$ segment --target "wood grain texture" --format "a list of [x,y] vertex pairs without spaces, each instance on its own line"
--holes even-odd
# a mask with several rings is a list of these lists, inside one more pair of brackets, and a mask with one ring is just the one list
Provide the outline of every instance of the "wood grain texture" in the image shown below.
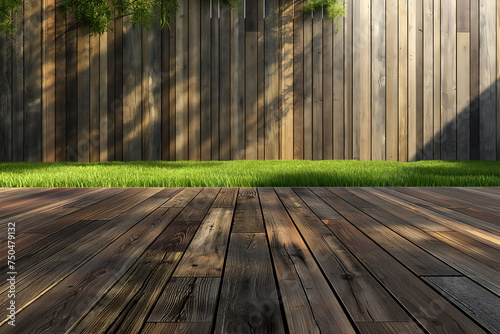
[[408,161],[408,56],[407,58],[408,52],[408,3],[404,0],[399,0],[398,14],[399,12],[398,24],[399,50],[398,55],[399,77],[398,75],[399,99],[398,103],[399,105],[398,113],[399,127],[399,142],[398,161]]
[[193,322],[191,323],[187,322],[182,323],[147,323],[141,333],[146,334],[185,334],[194,333],[207,334],[211,332],[212,323],[208,322]]
[[12,78],[12,161],[15,162],[23,161],[24,157],[24,146],[23,142],[24,138],[24,107],[25,103],[24,98],[24,17],[24,2],[19,8],[19,12],[13,17],[13,21],[15,29],[15,38],[12,39],[12,60],[11,64]]
[[245,23],[243,2],[240,2],[237,6],[236,10],[232,10],[231,15],[231,152],[231,159],[240,160],[245,158],[245,87],[244,76],[237,73],[245,73]]
[[100,128],[100,40],[99,36],[90,35],[89,44],[89,111],[89,162],[100,162],[100,139],[101,135]]
[[211,23],[210,20],[210,3],[206,1],[202,1],[200,4],[200,29],[201,27],[200,40],[201,44],[200,49],[200,92],[200,135],[201,147],[200,145],[201,160],[206,161],[211,159],[211,92],[211,29],[209,29]]
[[323,61],[322,30],[322,12],[316,11],[312,21],[312,101],[312,160],[320,160],[324,157],[322,153],[323,147],[323,66],[322,59]]
[[263,0],[257,0],[258,14],[257,26],[258,34],[257,61],[258,72],[257,77],[258,85],[257,96],[257,155],[259,160],[265,160],[265,51],[265,28],[264,15],[263,15],[265,8],[264,9],[265,1]]
[[219,150],[220,142],[219,138],[220,126],[220,106],[219,102],[220,92],[219,72],[220,66],[219,50],[220,46],[219,25],[220,24],[218,6],[213,4],[212,8],[211,31],[211,40],[212,44],[211,53],[211,160],[219,160]]
[[175,147],[171,142],[171,123],[173,122],[175,127],[175,123],[170,114],[172,108],[175,116],[175,109],[171,104],[171,95],[175,96],[175,84],[175,79],[172,88],[171,85],[171,72],[175,73],[175,64],[172,72],[171,63],[175,61],[175,57],[169,57],[172,51],[170,46],[171,44],[171,30],[174,25],[173,23],[171,27],[166,27],[161,30],[161,160],[171,160],[171,146]]
[[13,114],[12,103],[12,80],[10,74],[10,67],[12,63],[12,54],[11,43],[8,39],[8,37],[2,34],[0,37],[0,45],[4,46],[0,52],[0,74],[1,78],[5,78],[7,80],[0,80],[0,117],[2,121],[0,124],[0,161],[5,162],[12,161],[12,141],[13,133],[12,118]]
[[423,5],[423,60],[422,64],[423,68],[423,93],[422,100],[423,108],[422,112],[423,116],[422,119],[422,160],[434,160],[434,154],[434,76],[434,19],[433,0],[424,0]]
[[248,331],[264,333],[285,333],[272,269],[272,265],[265,233],[238,233],[231,236],[221,290],[215,328],[215,332],[235,332]]
[[462,160],[470,160],[470,77],[470,37],[469,33],[459,32],[457,35],[457,159]]
[[77,99],[78,103],[77,116],[77,134],[76,160],[79,162],[90,162],[90,79],[90,37],[88,31],[84,28],[78,26],[77,45]]
[[176,18],[175,41],[176,45],[175,52],[176,56],[175,95],[175,134],[176,132],[175,141],[176,160],[187,160],[189,157],[188,145],[189,141],[188,135],[188,131],[189,86],[188,58],[187,56],[189,48],[188,30],[189,24],[188,16],[189,10],[189,1],[184,1],[179,4],[179,8],[176,14]]
[[227,6],[223,6],[221,3],[220,7],[219,32],[220,40],[219,51],[220,67],[219,80],[220,84],[219,97],[219,144],[219,152],[220,160],[231,160],[231,68],[230,64],[231,58],[231,9]]
[[293,144],[294,136],[294,120],[293,105],[294,97],[293,84],[294,68],[293,59],[294,55],[293,44],[293,6],[294,2],[289,0],[284,0],[280,7],[281,23],[281,59],[280,70],[281,74],[280,101],[281,118],[280,139],[280,158],[283,160],[293,160],[293,154],[294,148]]
[[258,96],[258,15],[259,17],[257,0],[246,2],[245,38],[245,123],[245,158],[251,160],[256,160],[258,156],[257,140],[258,136],[257,130]]
[[322,132],[323,136],[322,145],[322,152],[323,154],[322,159],[327,160],[333,160],[333,77],[333,36],[334,30],[333,23],[327,18],[323,20],[323,34],[322,47],[323,61],[322,66],[323,78],[322,83],[323,93],[322,91],[323,109]]
[[313,12],[310,13],[304,13],[303,28],[303,33],[304,37],[303,41],[304,45],[303,56],[304,67],[303,80],[304,91],[303,114],[303,131],[304,135],[303,142],[304,147],[303,156],[304,160],[313,160],[313,135],[312,131],[313,125],[313,74],[312,70],[313,62]]
[[[201,119],[200,114],[201,108],[200,104],[201,82],[200,78],[201,72],[201,56],[200,52],[201,46],[200,5],[200,1],[189,0],[189,12],[188,19],[189,25],[187,59],[188,57],[188,92],[189,96],[188,113],[188,149],[189,153],[188,156],[189,160],[199,161],[201,159],[200,142]],[[182,57],[186,57],[185,53]]]
[[[110,155],[110,148],[111,144],[110,141],[109,130],[113,124],[109,122],[110,118],[108,114],[109,109],[108,104],[108,88],[109,90],[108,82],[113,80],[108,80],[108,74],[110,73],[108,65],[108,61],[110,58],[108,54],[108,42],[109,44],[108,31],[99,37],[99,69],[100,67],[99,75],[99,151],[100,155],[98,161],[104,162],[113,159],[109,159]],[[111,48],[109,52],[113,52]]]
[[399,138],[398,131],[398,0],[388,0],[386,3],[385,19],[386,45],[386,63],[385,67],[386,99],[386,149],[385,156],[387,160],[394,161],[398,161],[398,142]]
[[441,0],[435,0],[433,5],[434,13],[433,18],[434,40],[433,44],[434,48],[433,67],[433,88],[434,92],[433,97],[433,143],[434,159],[441,159]]
[[345,86],[344,91],[345,95],[344,100],[344,120],[345,124],[344,139],[345,150],[344,159],[353,159],[353,80],[353,9],[353,5],[346,4],[346,16],[344,24],[344,41],[345,51],[344,64]]
[[408,139],[408,161],[415,161],[418,159],[417,152],[417,118],[419,98],[418,93],[420,81],[421,68],[419,68],[420,60],[420,52],[422,51],[418,44],[419,38],[416,37],[420,35],[418,31],[421,27],[417,24],[421,22],[418,18],[418,9],[421,8],[422,2],[420,1],[409,1],[408,4],[408,109],[407,113]]
[[457,106],[456,102],[457,97],[456,92],[457,84],[456,67],[457,51],[456,47],[457,43],[456,24],[456,2],[448,0],[441,0],[441,61],[441,123],[442,127],[441,144],[441,158],[444,160],[456,160],[457,156]]
[[55,60],[56,47],[55,43],[56,39],[56,26],[55,15],[56,5],[55,0],[44,0],[42,4],[43,8],[42,15],[42,31],[43,36],[42,53],[42,161],[51,162],[55,161],[55,147],[56,143],[55,134],[56,117],[55,98],[56,86]]
[[335,29],[333,39],[333,118],[333,159],[343,159],[345,155],[345,151],[344,146],[345,146],[344,101],[344,89],[345,91],[344,82],[345,75],[344,68],[344,31],[345,21],[343,19],[333,26]]
[[304,29],[303,0],[294,1],[293,34],[293,68],[293,107],[294,131],[293,129],[294,138],[293,142],[294,146],[294,159],[303,159],[304,155],[304,82]]
[[266,16],[264,22],[265,35],[264,40],[265,41],[264,54],[265,60],[264,67],[265,111],[265,160],[274,160],[279,159],[279,127],[280,121],[279,98],[279,52],[275,51],[279,49],[280,44],[279,25],[279,6],[277,2],[273,1],[266,1],[265,6]]
[[265,232],[257,190],[254,188],[240,188],[238,194],[233,221],[232,233],[261,233]]

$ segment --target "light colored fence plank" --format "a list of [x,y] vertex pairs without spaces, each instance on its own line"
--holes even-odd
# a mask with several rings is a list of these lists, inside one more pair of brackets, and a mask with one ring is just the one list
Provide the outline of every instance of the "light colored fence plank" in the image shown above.
[[346,5],[346,16],[344,26],[345,51],[344,62],[344,74],[345,78],[344,95],[344,127],[345,125],[344,138],[345,151],[344,158],[347,159],[353,159],[353,83],[353,9],[354,5],[349,2]]
[[470,1],[470,97],[471,101],[470,108],[470,140],[471,160],[479,160],[479,98],[480,94],[479,89],[479,37],[480,33],[479,28],[479,0]]
[[345,143],[344,132],[344,72],[344,34],[345,20],[341,19],[334,25],[333,48],[333,140],[333,159],[343,159],[345,152],[344,147]]
[[467,32],[459,32],[457,35],[457,160],[470,160],[470,86],[470,34]]
[[245,158],[251,160],[257,159],[258,148],[257,147],[257,135],[258,91],[258,14],[258,5],[257,0],[247,0],[246,5],[245,36],[245,81],[245,118],[246,126],[245,131],[246,137],[245,139],[246,143]]
[[497,152],[497,160],[500,160],[500,6],[497,1],[497,25],[496,34],[497,39],[496,60],[497,60],[496,65],[497,72],[496,76],[497,90],[496,100],[497,104],[497,121],[496,125],[497,139],[497,143],[496,148]]
[[115,31],[114,29],[115,36],[114,40],[115,44],[115,60],[114,83],[114,90],[115,88],[114,96],[115,100],[113,102],[112,106],[114,110],[114,122],[115,150],[114,149],[115,156],[115,160],[123,160],[123,18],[119,18],[115,20]]
[[[67,69],[66,52],[67,34],[66,19],[59,10],[55,10],[55,22],[56,26],[55,37],[55,116],[55,161],[66,161],[66,155],[67,137],[66,128],[66,105],[67,101],[66,96],[67,92],[66,87]],[[59,5],[60,0],[56,0],[56,5]]]
[[265,160],[274,160],[279,158],[279,67],[279,39],[279,7],[277,1],[266,1],[265,4],[266,15],[265,20],[265,47],[264,51],[265,63],[265,150]]
[[372,152],[372,160],[385,160],[386,158],[386,64],[386,28],[385,30],[386,19],[385,0],[373,0],[372,11],[372,34],[371,38],[372,42],[372,47],[371,70],[372,74],[371,83],[372,87],[371,102],[371,109],[372,117],[371,128],[372,134],[371,138]]
[[142,64],[142,53],[141,26],[132,27],[129,17],[125,17],[123,23],[123,120],[123,161],[132,161],[141,160],[142,156],[141,133],[142,125],[141,109],[142,90],[141,92],[142,82],[142,76],[141,72]]
[[111,123],[110,125],[108,114],[108,76],[109,72],[108,61],[108,31],[99,37],[99,64],[100,66],[99,77],[99,140],[100,155],[99,159],[101,163],[109,160],[108,150],[109,148],[109,138],[108,133]]
[[422,158],[425,160],[432,160],[434,156],[434,142],[433,138],[434,132],[434,115],[433,111],[434,97],[434,40],[433,42],[434,34],[433,0],[424,0],[423,3],[423,98],[423,147]]
[[325,14],[323,20],[323,47],[322,51],[323,55],[323,62],[322,67],[323,77],[322,86],[323,90],[322,94],[323,108],[323,118],[322,123],[323,127],[322,131],[323,135],[323,154],[322,159],[327,160],[333,159],[333,23]]
[[242,0],[236,9],[231,11],[232,22],[231,45],[231,134],[232,160],[240,160],[245,158],[245,85],[244,76],[239,74],[245,73],[245,26],[243,2]]
[[418,57],[417,53],[420,51],[417,45],[417,15],[418,17],[417,8],[417,4],[422,4],[417,1],[409,1],[408,4],[408,114],[407,118],[408,132],[408,161],[413,161],[417,160],[417,105],[418,75],[417,71],[418,63]]
[[189,160],[199,161],[201,157],[200,144],[200,131],[201,127],[200,118],[200,93],[201,85],[200,74],[201,68],[200,49],[201,45],[200,36],[200,1],[196,0],[189,0],[189,13],[188,17],[189,25],[189,34],[188,41],[189,47],[188,54],[189,62],[188,69],[189,103],[188,127],[189,129],[189,141],[188,145],[189,151]]
[[313,59],[313,13],[304,13],[303,27],[304,41],[303,59],[304,63],[303,84],[304,88],[303,117],[303,127],[304,139],[303,137],[304,153],[303,158],[306,160],[313,160],[313,123],[312,125],[313,117],[313,77],[312,73]]
[[441,121],[442,128],[441,145],[441,158],[444,160],[456,160],[456,118],[457,114],[456,105],[456,56],[457,52],[456,47],[456,1],[450,0],[441,0],[441,25],[442,29],[441,50]]
[[220,109],[219,104],[219,99],[220,93],[219,89],[220,85],[219,78],[220,63],[219,52],[220,43],[219,32],[219,11],[217,5],[213,5],[212,9],[211,30],[211,40],[212,44],[211,53],[211,160],[219,160],[219,147],[220,143],[219,136],[220,127],[219,118],[219,113]]
[[323,144],[322,128],[323,118],[323,90],[322,86],[323,82],[322,53],[322,11],[315,11],[313,18],[313,25],[312,29],[313,33],[312,42],[312,92],[312,136],[313,160],[321,160],[323,156],[322,152]]
[[176,160],[186,160],[189,158],[188,151],[188,105],[189,101],[188,82],[189,78],[188,67],[188,52],[189,48],[188,39],[189,20],[188,22],[189,5],[188,1],[183,1],[179,3],[179,8],[176,15],[176,54],[176,98],[175,111],[176,135],[175,139],[176,147]]
[[434,65],[433,68],[434,74],[433,89],[434,93],[433,102],[433,141],[434,159],[441,160],[441,13],[441,0],[434,0],[434,40],[434,57],[433,61]]
[[293,82],[294,69],[293,64],[293,13],[293,1],[289,0],[283,0],[281,8],[281,32],[282,36],[281,41],[281,76],[281,94],[281,124],[280,145],[281,159],[288,160],[292,160],[294,148],[293,142],[294,136],[294,118],[293,103],[294,99]]
[[394,161],[398,159],[398,0],[387,0],[386,5],[385,18],[386,40],[386,62],[385,66],[386,84],[386,159]]
[[265,72],[264,60],[265,60],[264,54],[265,44],[265,28],[263,11],[264,13],[264,0],[258,0],[258,21],[257,25],[258,33],[258,45],[257,49],[258,55],[257,63],[258,71],[257,79],[258,83],[257,121],[257,134],[258,160],[265,160],[265,97],[264,99],[265,91],[265,84],[264,80]]

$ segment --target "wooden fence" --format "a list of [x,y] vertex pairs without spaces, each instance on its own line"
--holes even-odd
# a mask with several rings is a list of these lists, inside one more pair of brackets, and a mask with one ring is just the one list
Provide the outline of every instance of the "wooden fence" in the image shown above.
[[117,160],[342,159],[381,160],[479,159],[498,160],[500,155],[500,4],[493,0],[347,0],[347,16],[336,25],[319,12],[303,14],[303,0],[245,0],[237,11],[202,0],[183,0],[171,29],[132,28],[126,17],[112,22],[111,31],[101,36],[90,36],[70,18],[66,20],[58,13],[57,0],[29,0],[15,19],[16,31],[14,40],[0,35],[0,161],[72,161],[89,162]]

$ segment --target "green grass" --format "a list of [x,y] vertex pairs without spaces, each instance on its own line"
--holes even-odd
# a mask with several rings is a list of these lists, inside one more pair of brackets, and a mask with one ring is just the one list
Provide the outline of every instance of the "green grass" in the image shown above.
[[160,162],[119,162],[83,164],[77,163],[0,163],[0,187],[153,187],[222,186],[226,187],[283,186],[435,186],[500,186],[500,162],[472,161],[463,162],[423,161],[410,163],[392,162],[326,161],[264,161]]

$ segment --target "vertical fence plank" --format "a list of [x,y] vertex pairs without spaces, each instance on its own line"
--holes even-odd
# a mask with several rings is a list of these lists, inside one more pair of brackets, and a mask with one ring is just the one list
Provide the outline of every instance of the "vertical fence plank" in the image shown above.
[[491,121],[496,118],[496,55],[496,11],[495,0],[480,0],[480,17],[479,21],[480,41],[479,51],[480,59],[480,114],[479,123],[480,145],[480,160],[496,160],[496,122]]
[[170,60],[168,77],[169,75],[169,87],[170,85],[169,94],[169,160],[173,161],[176,160],[176,88],[176,70],[177,72],[176,63],[176,53],[177,55],[176,46],[176,29],[177,23],[173,21],[170,26],[169,33],[169,56]]
[[17,162],[24,160],[23,130],[24,130],[24,84],[24,0],[18,11],[18,13],[13,16],[15,30],[15,34],[12,40],[12,90],[13,94],[12,103],[12,161]]
[[115,160],[119,161],[123,160],[123,18],[115,19],[115,66],[114,79],[115,88],[113,105],[114,111],[114,122],[115,126],[114,130],[115,138]]
[[358,28],[353,30],[353,46],[354,50],[353,55],[353,87],[357,87],[353,91],[353,158],[361,160],[370,160],[371,156],[371,100],[370,96],[371,86],[370,60],[371,56],[370,39],[371,39],[370,28],[370,9],[371,4],[369,0],[365,2],[356,2],[353,8],[353,26]]
[[313,69],[312,71],[313,63],[313,13],[304,13],[304,25],[303,29],[304,37],[304,49],[303,53],[304,65],[304,74],[303,78],[304,92],[303,113],[304,131],[304,159],[309,160],[313,160],[313,123]]
[[277,1],[265,1],[266,16],[265,21],[265,47],[264,51],[265,63],[265,137],[265,160],[274,160],[279,158],[279,72],[279,59],[278,52],[280,44],[278,31],[279,27],[279,7]]
[[385,25],[386,35],[386,66],[385,70],[386,78],[386,159],[394,161],[398,159],[398,25],[398,5],[397,0],[387,0],[386,5]]
[[2,47],[0,50],[0,162],[8,162],[12,161],[12,136],[13,132],[12,127],[12,88],[11,75],[12,55],[11,42],[9,41],[9,37],[4,34],[0,33],[0,44]]
[[441,158],[444,160],[456,160],[456,64],[456,2],[452,0],[442,0],[441,15],[442,36],[441,43],[441,103],[442,107],[441,114],[442,133],[441,142]]
[[[171,89],[175,89],[175,84],[172,88],[170,85],[170,64],[171,60],[170,53],[170,27],[166,27],[161,30],[161,160],[170,160],[170,122],[172,121],[170,117],[170,93]],[[170,23],[171,27],[176,23]]]
[[323,140],[322,130],[323,114],[323,90],[322,86],[323,80],[322,55],[322,15],[321,11],[315,11],[313,18],[312,57],[312,97],[313,95],[312,104],[312,134],[313,160],[321,160],[323,156],[322,152]]
[[399,0],[399,56],[398,54],[399,62],[399,108],[399,161],[408,161],[408,124],[407,120],[408,110],[408,34],[408,8],[406,0]]
[[176,17],[176,103],[176,111],[175,115],[176,127],[176,160],[180,161],[189,159],[188,150],[188,90],[188,82],[189,78],[188,67],[188,53],[189,49],[188,38],[189,20],[188,22],[189,5],[188,1],[179,2],[179,8]]
[[77,125],[78,117],[78,58],[78,31],[76,21],[72,15],[69,15],[67,19],[68,30],[67,33],[67,46],[66,63],[67,67],[66,86],[66,140],[67,144],[66,151],[66,160],[74,162],[78,160],[77,148],[78,144],[78,129]]
[[56,114],[55,125],[55,161],[66,161],[66,105],[66,80],[67,76],[66,67],[66,40],[67,36],[66,31],[66,20],[60,7],[60,0],[56,1],[55,20],[56,27],[55,38],[55,110]]
[[89,140],[90,120],[90,73],[89,64],[90,40],[88,31],[86,28],[78,27],[78,33],[77,48],[78,46],[77,57],[77,85],[78,89],[77,93],[78,99],[77,124],[78,128],[77,133],[77,162],[90,162],[90,144]]
[[129,17],[125,17],[123,23],[123,161],[134,161],[141,160],[142,155],[141,134],[142,123],[141,110],[141,87],[142,77],[141,73],[142,63],[142,53],[141,26],[132,27]]
[[418,95],[417,97],[418,83],[418,58],[417,53],[422,50],[417,47],[417,15],[418,17],[417,8],[417,4],[421,3],[417,1],[409,1],[408,4],[408,114],[407,118],[408,136],[408,160],[413,161],[417,160],[417,103]]
[[322,159],[330,160],[333,159],[333,24],[325,12],[323,20],[323,35],[322,44],[323,48],[322,51],[323,55],[322,64],[323,79],[322,83],[323,93],[322,91],[323,111],[322,129],[323,135],[323,154]]
[[344,134],[344,40],[343,42],[344,35],[345,19],[339,19],[334,25],[333,48],[333,159],[343,159],[345,151],[344,146],[345,141]]
[[386,160],[386,38],[385,23],[386,19],[385,14],[385,0],[373,0],[372,17],[372,51],[371,66],[372,78],[371,82],[372,88],[372,100],[371,104],[372,122],[371,126],[372,134],[371,140],[372,144],[372,160]]
[[245,134],[246,132],[246,159],[257,159],[257,124],[258,102],[258,50],[258,5],[257,0],[246,0],[246,7],[245,36],[245,72],[246,76],[245,80],[245,93],[246,97],[245,101],[246,125]]
[[416,160],[422,160],[423,156],[423,92],[424,88],[423,77],[424,72],[423,61],[423,1],[419,1],[417,4],[416,16],[417,14],[416,27],[416,77],[416,112],[415,119],[416,117],[415,126],[415,156]]
[[100,135],[101,137],[100,128],[100,40],[99,36],[91,35],[90,38],[90,56],[89,60],[90,94],[89,93],[90,101],[90,133],[89,137],[90,151],[90,162],[99,162],[100,156]]
[[143,26],[142,33],[142,55],[143,59],[142,64],[142,90],[142,117],[143,121],[142,126],[143,131],[142,135],[143,145],[143,160],[159,160],[161,155],[161,97],[160,93],[161,89],[161,48],[157,47],[161,44],[161,31],[160,27],[154,27],[148,30]]
[[295,3],[294,13],[295,13],[293,26],[294,32],[293,42],[294,44],[294,57],[293,62],[294,70],[293,74],[294,78],[293,86],[294,102],[293,108],[294,112],[294,131],[294,159],[304,159],[304,76],[304,20],[303,6],[304,0],[297,0]]
[[211,160],[220,160],[219,151],[219,147],[220,143],[219,134],[220,129],[219,124],[219,116],[220,106],[219,102],[220,92],[219,72],[220,68],[219,47],[220,47],[219,24],[219,15],[218,6],[213,2],[212,12],[211,29],[211,39],[212,43],[211,52]]
[[434,65],[433,68],[434,74],[433,89],[434,93],[433,104],[433,141],[434,159],[441,159],[441,13],[441,0],[434,0],[434,57],[433,61]]
[[344,159],[353,159],[353,51],[354,53],[353,44],[353,10],[354,4],[349,1],[346,5],[346,13],[344,34],[345,42],[345,52],[344,67],[345,71],[344,106],[344,119],[345,125],[344,138],[345,152]]
[[24,93],[25,107],[24,122],[24,161],[42,161],[42,60],[42,31],[41,27],[42,19],[41,13],[42,5],[42,0],[25,1],[24,14],[24,35],[25,39],[24,52],[24,75],[25,86]]
[[479,11],[479,0],[470,1],[470,98],[471,102],[470,107],[470,151],[471,149],[470,156],[471,160],[479,160],[479,107],[480,105],[479,100],[480,96],[479,87]]
[[433,59],[434,44],[433,37],[434,33],[433,28],[433,0],[424,0],[423,3],[423,59],[423,154],[422,156],[424,160],[432,160],[434,155],[433,149],[434,147],[433,134],[434,130],[433,125],[433,100],[434,96],[433,77]]
[[[115,106],[115,83],[114,79],[115,73],[115,50],[114,46],[115,40],[115,19],[108,24],[109,31],[106,34],[107,38],[106,43],[106,72],[107,70],[106,79],[106,104],[107,111],[106,114],[106,127],[105,132],[107,144],[107,161],[115,160],[115,122],[114,118]],[[112,0],[108,0],[108,4],[112,4]]]
[[470,47],[469,32],[458,32],[457,35],[457,160],[469,160],[470,156],[470,125],[469,121],[470,89]]
[[496,76],[497,92],[496,96],[497,108],[497,116],[496,114],[497,120],[496,126],[497,140],[496,150],[497,156],[497,160],[500,160],[500,6],[497,1],[497,11],[496,21],[497,25],[496,34],[497,40],[496,47],[497,45],[496,52],[496,71],[497,69]]
[[105,162],[109,160],[108,153],[108,131],[109,127],[108,120],[108,81],[108,32],[106,32],[99,37],[99,150],[100,154],[99,159],[100,162]]
[[265,47],[265,25],[263,12],[265,11],[264,4],[264,0],[258,0],[258,20],[257,24],[258,34],[258,45],[257,49],[258,55],[257,64],[258,72],[257,76],[258,86],[257,95],[258,93],[257,102],[257,154],[260,161],[265,159],[265,82],[265,67],[264,65],[265,55],[264,51]]
[[237,9],[231,11],[232,22],[231,45],[231,141],[232,151],[231,160],[238,160],[244,159],[245,155],[245,92],[244,81],[245,57],[245,32],[244,28],[245,22],[243,16],[244,14],[243,1],[240,1]]
[[220,25],[220,92],[220,120],[219,124],[220,130],[220,160],[231,160],[231,138],[230,134],[231,120],[231,46],[231,37],[230,33],[231,29],[231,8],[221,4]]
[[289,0],[284,0],[281,5],[282,9],[281,15],[282,21],[281,27],[282,39],[281,48],[282,52],[281,61],[281,118],[281,155],[281,159],[292,160],[294,148],[293,144],[294,134],[294,120],[293,103],[294,99],[293,84],[294,69],[293,64],[293,1]]
[[200,48],[201,44],[200,37],[200,1],[196,0],[189,0],[189,13],[188,18],[189,24],[188,47],[189,47],[187,56],[189,59],[188,69],[189,103],[188,107],[189,113],[188,117],[189,139],[188,147],[189,149],[189,160],[199,161],[201,157],[200,146],[200,59]]
[[211,160],[211,135],[210,131],[211,123],[211,107],[210,103],[211,99],[210,95],[211,91],[211,51],[210,47],[211,43],[210,14],[210,1],[202,1],[201,4],[200,16],[201,36],[201,61],[200,65],[201,69],[201,87],[200,106],[201,128],[200,132],[201,148],[201,160]]
[[55,98],[55,35],[55,0],[44,0],[42,13],[43,17],[42,30],[43,28],[42,59],[42,145],[43,161],[55,162],[55,123],[56,119]]

